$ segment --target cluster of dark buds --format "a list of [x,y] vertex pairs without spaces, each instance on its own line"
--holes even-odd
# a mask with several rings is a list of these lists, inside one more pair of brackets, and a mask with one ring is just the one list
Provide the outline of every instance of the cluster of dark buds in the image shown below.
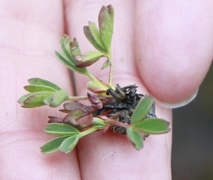
[[[138,103],[144,95],[142,94],[137,94],[137,86],[133,85],[126,86],[121,88],[117,83],[117,87],[114,91],[111,87],[106,92],[106,94],[112,96],[104,103],[103,108],[96,110],[93,114],[93,116],[106,116],[106,117],[125,124],[130,124],[131,118],[132,115]],[[122,134],[126,134],[126,128],[118,125],[117,127],[116,125],[111,127],[114,131],[115,132]],[[145,118],[152,117],[156,117],[155,114],[155,106],[154,101],[148,113]]]
[[[21,97],[18,101],[22,107],[29,108],[33,108],[45,105],[52,107],[59,107],[63,102],[63,107],[60,111],[66,114],[63,118],[51,116],[49,116],[49,122],[44,132],[57,136],[41,147],[41,151],[46,154],[54,152],[58,150],[67,153],[73,150],[81,138],[94,132],[99,131],[107,132],[109,130],[113,131],[117,134],[125,134],[135,147],[138,150],[142,148],[144,139],[151,134],[160,134],[169,132],[169,123],[163,119],[157,118],[155,114],[155,104],[152,97],[137,93],[137,85],[131,85],[122,87],[118,84],[115,86],[112,79],[113,69],[111,50],[111,43],[113,31],[114,17],[114,8],[110,5],[101,7],[98,19],[98,28],[94,22],[89,22],[88,26],[84,26],[84,34],[97,51],[91,51],[83,53],[81,51],[76,38],[71,41],[67,35],[64,35],[61,40],[61,46],[62,52],[55,52],[58,59],[71,70],[86,76],[89,78],[87,85],[88,92],[86,96],[71,96],[64,90],[52,82],[39,78],[33,78],[29,79],[29,85],[24,87],[29,93]],[[101,69],[109,67],[109,79],[108,83],[104,82],[97,78],[89,71],[87,67],[92,65],[102,58],[106,59]],[[83,102],[87,99],[87,105]]]

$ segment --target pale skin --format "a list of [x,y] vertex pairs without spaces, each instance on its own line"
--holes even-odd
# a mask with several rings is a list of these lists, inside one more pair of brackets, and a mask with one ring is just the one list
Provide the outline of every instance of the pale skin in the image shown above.
[[[97,22],[97,15],[102,5],[112,4],[115,9],[115,29],[113,37],[112,54],[115,66],[114,71],[114,82],[123,85],[136,84],[140,87],[139,91],[143,93],[149,93],[162,102],[172,105],[185,101],[199,88],[211,64],[213,55],[213,2],[207,0],[201,1],[197,0],[185,2],[180,0],[170,1],[139,0],[125,1],[70,1],[54,1],[48,0],[16,1],[0,0],[0,50],[1,58],[0,62],[1,104],[0,113],[1,117],[0,140],[0,179],[93,179],[127,179],[136,180],[140,179],[151,180],[159,179],[166,180],[171,179],[171,132],[165,135],[152,136],[147,139],[142,150],[136,151],[124,136],[116,136],[112,133],[102,134],[97,133],[82,140],[75,151],[69,154],[57,153],[48,156],[41,154],[39,147],[52,137],[42,132],[47,123],[47,115],[59,115],[55,110],[47,107],[28,110],[20,107],[17,103],[17,99],[26,92],[21,88],[27,84],[27,79],[34,77],[40,77],[56,83],[72,94],[72,88],[68,71],[54,56],[54,51],[59,49],[59,39],[65,33],[77,38],[83,51],[88,51],[92,49],[83,34],[82,28],[89,20]],[[157,106],[157,116],[172,122],[172,110]],[[83,94],[87,79],[82,76],[77,76],[76,81],[77,92]],[[106,71],[100,71],[100,65],[93,68],[95,75],[102,79],[106,80]]]

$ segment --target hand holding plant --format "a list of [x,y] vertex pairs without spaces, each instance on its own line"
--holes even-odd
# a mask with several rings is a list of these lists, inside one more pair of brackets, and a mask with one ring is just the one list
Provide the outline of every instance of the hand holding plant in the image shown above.
[[[137,151],[130,144],[126,135],[121,135],[113,128],[103,134],[101,130],[80,139],[77,146],[72,152],[67,154],[59,152],[48,155],[43,155],[38,148],[51,139],[60,135],[50,136],[43,132],[43,128],[47,126],[48,116],[55,116],[55,120],[62,120],[67,113],[59,115],[57,109],[65,109],[60,107],[56,109],[48,106],[28,109],[21,108],[16,99],[27,93],[22,88],[29,78],[36,77],[47,80],[59,85],[59,88],[47,87],[49,98],[55,93],[54,97],[58,99],[60,92],[65,99],[74,96],[70,82],[70,77],[65,67],[54,57],[54,50],[63,53],[59,46],[60,37],[65,33],[72,37],[76,37],[83,54],[92,49],[84,35],[82,28],[89,20],[96,21],[99,9],[103,5],[103,1],[28,1],[21,3],[15,3],[9,0],[2,0],[1,6],[1,26],[0,30],[1,52],[0,70],[1,86],[0,90],[1,104],[0,112],[1,116],[0,162],[1,179],[62,179],[100,179],[104,177],[114,179],[123,179],[127,177],[131,179],[171,179],[171,132],[163,135],[150,135],[145,140],[143,149]],[[211,33],[213,26],[207,19],[211,18],[211,0],[207,3],[199,1],[184,3],[183,1],[162,3],[157,4],[152,1],[136,1],[113,1],[115,9],[114,31],[111,51],[113,68],[112,83],[116,88],[118,83],[121,88],[130,85],[138,85],[137,93],[147,94],[146,88],[157,99],[172,104],[186,100],[200,85],[205,76],[212,61],[212,44]],[[170,109],[160,107],[156,104],[156,116],[172,122],[172,115]],[[78,83],[76,87],[78,93],[82,93],[86,87],[86,80],[91,81],[87,76],[76,74],[75,78]],[[96,78],[108,77],[105,73],[109,66],[102,71],[100,66],[95,63],[88,68]],[[62,99],[50,101],[47,97],[46,102],[55,102],[51,105],[60,103]],[[40,95],[36,92],[37,96],[44,97],[43,91]],[[83,93],[83,98],[87,98],[87,93]],[[107,58],[105,57],[100,62],[105,62]],[[199,28],[194,31],[198,24]],[[106,84],[110,82],[104,80]],[[93,93],[89,90],[85,91]]]
[[[89,91],[86,96],[69,96],[68,93],[53,83],[39,78],[33,78],[29,80],[29,85],[25,86],[25,88],[29,93],[23,96],[19,99],[19,103],[26,108],[31,108],[46,105],[52,107],[56,107],[63,103],[64,109],[60,110],[67,115],[63,118],[50,116],[49,124],[45,130],[47,133],[59,136],[51,140],[41,147],[42,153],[51,153],[59,150],[68,153],[73,150],[81,138],[97,131],[102,131],[105,133],[109,130],[122,134],[126,134],[129,139],[135,147],[138,150],[142,148],[144,139],[151,134],[158,134],[167,133],[169,130],[169,123],[163,119],[157,118],[155,114],[155,103],[151,97],[138,94],[136,85],[129,85],[122,87],[113,84],[113,63],[111,53],[111,44],[113,31],[114,15],[114,8],[110,5],[101,7],[98,19],[98,28],[94,22],[89,22],[89,25],[84,27],[84,31],[85,35],[89,41],[97,50],[84,53],[81,52],[78,42],[74,37],[73,41],[66,35],[64,35],[61,40],[61,45],[62,53],[56,51],[57,58],[71,70],[84,75],[88,77],[90,81],[86,84]],[[109,82],[103,82],[92,74],[87,68],[97,62],[102,57],[106,57],[106,60],[102,66],[102,69],[109,67]],[[81,123],[80,120],[86,116],[89,116],[91,120],[89,123]],[[87,99],[92,105],[85,105],[79,101]]]

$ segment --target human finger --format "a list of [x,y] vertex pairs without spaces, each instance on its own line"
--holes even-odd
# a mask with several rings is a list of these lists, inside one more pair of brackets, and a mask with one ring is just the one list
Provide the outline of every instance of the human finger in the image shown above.
[[143,1],[138,0],[136,8],[136,30],[137,56],[136,60],[138,65],[138,71],[146,87],[151,94],[159,100],[172,107],[182,105],[188,102],[196,93],[208,70],[212,61],[213,55],[213,11],[212,13],[213,1],[203,1]]
[[[163,179],[171,179],[170,167],[171,134],[149,137],[145,143],[145,148],[138,152],[130,145],[125,136],[121,136],[110,133],[105,134],[97,133],[81,140],[78,150],[79,160],[83,180],[84,179],[108,179],[110,176],[110,179],[146,179],[150,176],[153,180],[159,177]],[[137,83],[140,87],[140,91],[144,93],[146,92],[136,70],[134,62],[135,55],[134,52],[134,11],[135,6],[134,1],[100,1],[96,2],[92,1],[71,1],[66,1],[66,8],[67,30],[70,36],[77,38],[81,47],[83,52],[91,50],[91,47],[84,36],[82,27],[87,24],[89,20],[92,21],[97,22],[97,15],[102,5],[112,4],[115,9],[115,16],[113,40],[112,50],[114,67],[114,82],[118,83],[122,85],[127,85]],[[75,74],[76,80],[77,91],[79,94],[84,93],[87,80],[85,77]],[[98,78],[107,80],[107,71],[102,71],[96,70],[102,66],[97,66],[89,68]],[[161,117],[171,121],[171,111],[161,108],[157,108],[157,114]],[[155,169],[155,174],[153,174],[153,169]]]
[[59,49],[59,41],[60,37],[63,32],[63,10],[61,1],[40,1],[36,0],[30,1],[15,1],[1,0],[0,3],[0,50],[1,54],[0,69],[0,81],[1,85],[0,96],[2,104],[0,110],[1,117],[0,144],[0,158],[2,163],[0,163],[1,175],[1,179],[59,179],[62,177],[69,179],[74,176],[77,180],[79,176],[77,158],[76,160],[75,152],[68,156],[61,154],[45,156],[40,152],[39,147],[50,138],[42,131],[47,123],[47,115],[54,114],[52,110],[47,110],[46,108],[28,109],[21,108],[17,101],[19,97],[26,93],[23,88],[29,78],[36,77],[47,79],[63,87],[71,92],[68,75],[68,71],[57,61],[54,55],[54,50]]

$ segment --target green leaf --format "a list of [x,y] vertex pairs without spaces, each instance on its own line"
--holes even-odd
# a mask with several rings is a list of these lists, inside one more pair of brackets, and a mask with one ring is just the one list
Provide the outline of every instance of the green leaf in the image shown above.
[[106,122],[103,120],[99,118],[95,117],[94,116],[92,122],[95,128],[100,129],[104,129],[102,128],[106,127]]
[[91,33],[93,36],[95,41],[104,49],[104,45],[100,35],[100,33],[95,23],[90,21],[89,22],[89,28],[91,32]]
[[[50,91],[40,91],[29,93],[21,97],[18,101],[18,102],[22,107],[29,108],[40,107],[38,106],[48,105],[51,107],[56,107],[58,106],[69,98],[68,93],[63,90],[58,90],[54,92]],[[31,86],[27,86],[33,89],[34,90]]]
[[72,136],[63,141],[59,148],[60,150],[66,153],[68,153],[72,151],[74,149],[80,138],[80,136]]
[[57,91],[51,87],[40,85],[28,85],[24,87],[25,90],[29,92],[33,92],[46,91],[52,92]]
[[71,50],[73,57],[73,58],[78,55],[82,53],[81,52],[76,38],[75,37],[71,43]]
[[107,51],[105,47],[103,47],[103,45],[99,42],[101,41],[97,39],[98,37],[96,30],[95,31],[93,26],[92,29],[93,27],[92,31],[89,26],[84,26],[84,33],[90,43],[98,50],[104,53],[108,52]]
[[166,121],[162,119],[157,118],[153,118],[151,119],[145,119],[145,120],[138,123],[134,125],[134,129],[136,129],[136,130],[145,134],[159,134],[166,133],[170,130],[169,127],[169,122]]
[[27,94],[21,97],[18,101],[19,104],[23,107],[28,108],[32,108],[42,106],[46,104],[42,101],[46,98],[52,95],[52,92],[45,92],[41,91],[43,92],[35,92]]
[[106,52],[104,44],[101,38],[100,33],[95,23],[90,21],[89,22],[89,28],[92,35],[94,39],[94,41],[102,48],[99,50],[104,50]]
[[71,70],[75,71],[82,74],[87,74],[87,72],[88,72],[86,68],[78,68],[74,62],[70,62],[67,58],[68,57],[66,57],[62,54],[56,51],[55,53],[59,60],[66,66]]
[[111,43],[113,31],[114,17],[114,10],[112,6],[110,5],[108,6],[102,6],[101,10],[100,11],[98,20],[99,22],[99,29],[102,40],[108,53],[110,52]]
[[111,61],[108,59],[107,59],[102,66],[102,70],[103,69],[111,65]]
[[55,84],[47,80],[46,80],[39,78],[32,78],[28,80],[28,81],[30,85],[33,85],[38,86],[36,85],[40,86],[44,86],[57,90],[58,90],[62,89]]
[[143,120],[148,113],[153,103],[153,99],[151,97],[147,96],[146,96],[142,98],[139,102],[135,109],[135,110],[132,115],[131,118],[131,124],[135,124],[138,123],[138,122]]
[[44,99],[43,101],[45,104],[50,106],[51,107],[56,107],[58,106],[65,101],[68,100],[69,96],[67,92],[63,90],[58,90],[60,91],[56,91],[51,95],[53,96],[50,96]]
[[133,144],[137,150],[140,150],[143,146],[143,139],[140,133],[139,133],[131,127],[130,127],[128,128],[127,129],[127,136]]
[[89,81],[87,84],[87,88],[91,91],[98,94],[99,93],[105,93],[108,88],[109,90],[109,85],[104,83],[100,81]]
[[41,152],[45,154],[48,154],[58,151],[61,144],[67,137],[68,136],[63,136],[65,137],[58,137],[53,139],[49,141],[41,147]]
[[79,67],[85,67],[89,66],[93,64],[100,59],[100,58],[106,56],[102,53],[97,51],[98,52],[94,51],[89,51],[91,52],[87,52],[79,55],[75,57],[76,62],[76,66]]
[[71,63],[72,63],[74,57],[73,57],[71,53],[71,49],[70,45],[71,47],[71,42],[69,37],[67,35],[63,35],[65,36],[62,36],[61,41],[61,47],[65,56],[66,56],[68,61]]
[[60,135],[64,135],[62,136],[66,135],[68,136],[75,135],[79,134],[79,131],[77,129],[70,125],[61,123],[51,123],[45,128],[45,132],[49,133],[47,134]]
[[71,42],[69,37],[66,35],[64,35],[61,39],[61,46],[63,53],[60,53],[56,51],[55,53],[59,60],[70,69],[74,71],[78,72],[82,74],[87,74],[88,72],[86,68],[79,68],[77,67],[75,62],[74,57],[75,56],[80,54],[80,50],[78,46],[77,40],[74,38],[73,42]]

